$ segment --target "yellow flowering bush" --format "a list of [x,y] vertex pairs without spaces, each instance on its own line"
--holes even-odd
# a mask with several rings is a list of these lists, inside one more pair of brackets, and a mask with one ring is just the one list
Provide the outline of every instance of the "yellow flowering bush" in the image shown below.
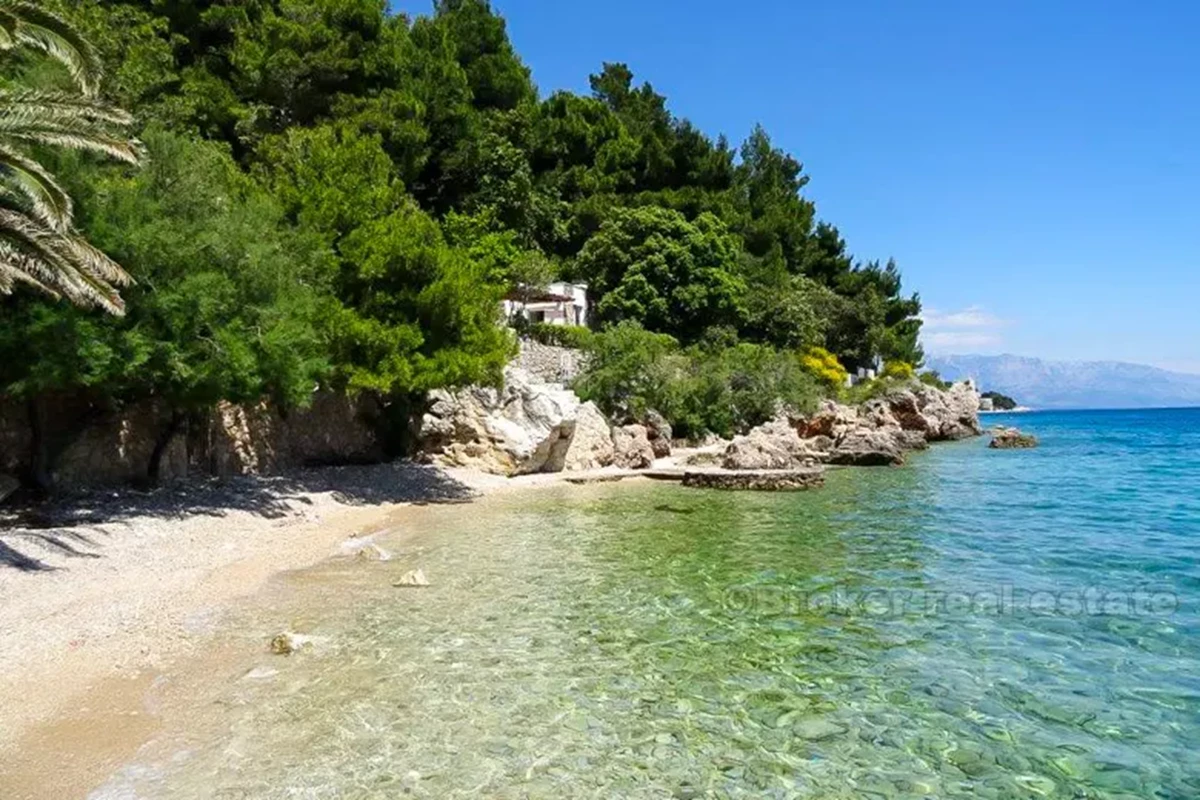
[[909,380],[915,375],[915,369],[913,365],[909,363],[901,361],[893,361],[886,364],[882,374],[885,377],[900,380]]
[[823,383],[835,388],[844,386],[848,373],[833,354],[821,347],[811,347],[800,358],[801,367]]

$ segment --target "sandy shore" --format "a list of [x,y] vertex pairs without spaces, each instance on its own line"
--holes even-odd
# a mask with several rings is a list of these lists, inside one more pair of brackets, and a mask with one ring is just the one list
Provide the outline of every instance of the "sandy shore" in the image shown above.
[[0,519],[0,751],[0,764],[14,764],[36,729],[53,731],[55,720],[73,718],[71,730],[58,730],[54,736],[102,737],[103,733],[81,729],[77,719],[88,706],[89,689],[103,682],[141,680],[169,669],[215,630],[234,603],[260,589],[271,576],[370,546],[371,534],[402,525],[397,513],[411,504],[467,502],[482,495],[559,483],[561,475],[537,475],[511,479],[474,472],[399,463],[376,466],[325,468],[284,476],[161,490],[153,493],[108,492],[60,507]]

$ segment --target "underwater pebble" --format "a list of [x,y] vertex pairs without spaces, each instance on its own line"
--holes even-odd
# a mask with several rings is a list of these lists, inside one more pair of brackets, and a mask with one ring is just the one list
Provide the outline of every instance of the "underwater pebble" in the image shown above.
[[792,727],[793,734],[799,738],[811,741],[822,741],[845,733],[847,729],[839,725],[820,718],[808,718],[796,722]]
[[417,569],[405,573],[392,585],[396,587],[409,588],[415,587],[420,588],[431,586],[422,569]]

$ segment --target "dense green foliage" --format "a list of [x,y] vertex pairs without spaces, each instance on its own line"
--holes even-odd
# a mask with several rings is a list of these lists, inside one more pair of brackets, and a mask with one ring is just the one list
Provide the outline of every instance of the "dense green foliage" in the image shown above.
[[696,438],[710,431],[726,437],[741,432],[772,418],[782,404],[797,410],[810,410],[824,392],[818,382],[808,371],[797,354],[754,343],[730,343],[710,339],[684,348],[671,336],[647,331],[634,321],[624,321],[592,337],[587,348],[591,365],[574,386],[582,398],[595,401],[605,412],[617,420],[641,420],[651,408],[666,416],[679,436]]
[[[266,396],[300,403],[316,384],[410,399],[433,387],[496,380],[515,343],[498,318],[499,300],[559,276],[588,283],[593,312],[595,361],[581,389],[617,414],[653,405],[685,432],[729,432],[769,416],[777,400],[803,405],[822,391],[800,356],[819,346],[843,369],[883,360],[920,364],[918,297],[903,295],[897,266],[855,262],[835,226],[819,221],[801,164],[756,127],[739,148],[708,136],[668,109],[666,99],[622,64],[604,64],[591,79],[591,94],[539,93],[486,0],[438,0],[430,16],[390,16],[383,0],[47,0],[91,39],[107,68],[102,93],[133,111],[154,160],[143,172],[82,158],[63,159],[57,167],[79,194],[81,228],[136,278],[125,321],[102,320],[25,293],[4,301],[0,339],[7,358],[0,374],[0,393],[87,389],[115,401],[142,396],[162,397],[185,412],[214,402]],[[0,65],[52,84],[58,78],[9,59]]]
[[739,250],[736,238],[726,232],[722,223],[713,214],[703,213],[692,223],[677,211],[655,207],[617,209],[583,248],[571,269],[580,277],[587,280],[598,301],[594,315],[604,323],[634,320],[650,330],[668,332],[690,342],[700,338],[709,327],[738,325],[744,317],[743,299],[746,287],[737,273]]

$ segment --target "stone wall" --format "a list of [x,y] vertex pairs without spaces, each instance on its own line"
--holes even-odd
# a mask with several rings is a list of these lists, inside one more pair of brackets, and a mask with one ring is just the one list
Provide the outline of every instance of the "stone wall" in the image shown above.
[[568,384],[581,373],[584,365],[585,357],[581,351],[569,348],[543,344],[527,337],[520,340],[520,352],[511,365],[527,372],[534,380],[547,383]]
[[377,461],[382,458],[375,421],[379,411],[377,402],[367,395],[354,399],[331,392],[316,393],[310,408],[291,411],[286,417],[265,402],[251,407],[222,403],[209,420],[206,443],[199,451],[208,457],[203,469],[210,474],[221,476],[268,473],[295,466]]
[[[376,433],[377,401],[366,395],[353,399],[329,391],[315,393],[310,407],[284,413],[264,402],[250,407],[223,403],[211,413],[182,427],[169,441],[160,464],[160,480],[170,481],[192,476],[228,476],[244,474],[266,474],[304,465],[378,461],[383,455]],[[169,411],[153,401],[134,404],[115,412],[97,413],[79,399],[75,403],[59,401],[49,404],[45,415],[49,435],[63,444],[52,468],[54,488],[65,491],[123,485],[143,481],[156,440],[169,424]],[[23,475],[28,470],[31,456],[30,426],[24,404],[0,398],[0,471]]]

